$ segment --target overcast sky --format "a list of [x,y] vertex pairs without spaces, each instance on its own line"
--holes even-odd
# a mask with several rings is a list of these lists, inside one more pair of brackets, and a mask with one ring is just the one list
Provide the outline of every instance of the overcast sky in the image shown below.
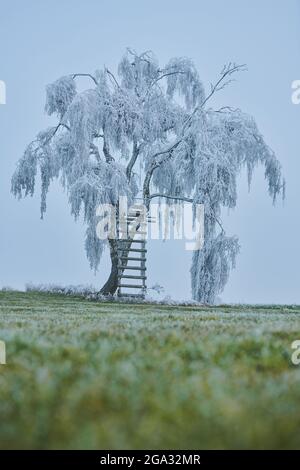
[[[44,221],[39,220],[39,196],[20,201],[14,200],[10,193],[10,178],[25,147],[38,131],[55,122],[44,115],[45,86],[60,76],[76,72],[92,72],[105,64],[114,70],[127,45],[139,51],[152,49],[163,65],[173,56],[187,56],[193,59],[206,86],[216,78],[224,63],[231,61],[248,64],[248,72],[239,75],[238,80],[215,98],[214,106],[228,105],[240,108],[254,116],[267,142],[275,151],[282,164],[287,182],[287,197],[284,206],[280,201],[274,208],[268,194],[262,170],[258,168],[255,174],[251,192],[248,193],[245,175],[241,176],[238,189],[239,201],[236,210],[225,215],[225,223],[228,234],[238,234],[242,248],[236,267],[222,296],[224,302],[275,303],[300,303],[300,219],[299,215],[300,175],[299,133],[300,127],[300,107],[291,103],[291,82],[300,78],[300,0],[260,0],[242,1],[238,0],[198,1],[155,0],[147,1],[46,0],[6,1],[0,0],[0,79],[7,83],[7,105],[0,105],[0,200],[1,218],[0,241],[0,286],[23,288],[26,282],[43,283],[55,282],[65,284],[91,283],[99,287],[109,273],[109,259],[105,255],[96,277],[89,269],[83,247],[84,227],[74,222],[70,215],[66,196],[56,184],[50,188],[47,213]],[[164,286],[166,293],[177,299],[191,298],[189,272],[191,259],[182,242],[153,242],[149,243],[148,285],[158,282]]]

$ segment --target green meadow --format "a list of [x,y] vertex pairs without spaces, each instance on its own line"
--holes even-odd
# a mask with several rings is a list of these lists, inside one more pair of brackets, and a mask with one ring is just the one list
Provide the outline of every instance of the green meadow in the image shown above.
[[291,343],[300,337],[300,306],[241,306],[189,307],[143,304],[99,303],[76,297],[34,292],[0,292],[0,339],[6,343],[6,365],[0,365],[0,447],[4,449],[194,449],[266,448],[273,449],[300,448],[300,366],[293,365]]

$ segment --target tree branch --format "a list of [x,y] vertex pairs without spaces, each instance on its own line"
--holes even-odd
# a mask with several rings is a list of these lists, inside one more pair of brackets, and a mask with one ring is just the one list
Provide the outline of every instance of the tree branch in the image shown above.
[[216,113],[221,113],[219,114],[226,113],[224,114],[229,113],[234,113],[239,111],[239,108],[233,108],[228,106],[224,106],[216,110],[213,111]]
[[[154,161],[152,163],[146,174],[143,187],[143,195],[146,202],[146,207],[147,205],[149,209],[150,199],[149,200],[150,193],[150,185],[152,176],[155,169],[158,168],[172,157],[175,150],[180,144],[182,141],[182,139],[179,139],[168,149],[164,151],[158,152],[153,156]],[[167,155],[159,161],[156,160],[157,156],[158,157],[162,155]]]
[[107,163],[110,163],[115,160],[114,159],[111,154],[110,151],[109,145],[104,135],[103,137],[103,152]]
[[131,176],[132,170],[138,157],[140,149],[140,147],[138,146],[136,141],[134,141],[133,145],[133,149],[131,158],[127,166],[126,171],[126,175],[129,182],[131,178]]
[[139,55],[134,51],[130,48],[127,47],[127,49],[128,53],[132,55],[134,57],[139,59],[140,60],[144,61],[150,65],[151,65],[151,61],[144,57],[150,56],[149,55],[151,52],[151,50],[146,51],[143,53]]
[[91,143],[90,146],[90,153],[96,156],[96,158],[100,163],[101,159],[100,154],[98,148],[95,144]]
[[73,74],[72,77],[74,79],[78,77],[87,77],[91,78],[96,85],[98,85],[98,83],[96,79],[93,75],[86,73],[75,73],[77,74]]
[[212,96],[217,92],[225,88],[232,80],[228,80],[224,83],[222,83],[225,79],[226,78],[232,75],[237,72],[246,70],[246,66],[245,64],[239,65],[233,63],[233,64],[229,63],[229,64],[224,66],[221,72],[221,76],[217,82],[213,85],[212,83],[211,86],[211,90],[209,94],[204,100],[199,107],[203,107]]
[[104,138],[104,134],[96,133],[92,136],[96,139],[99,138]]
[[164,73],[153,81],[149,86],[148,91],[147,89],[146,97],[150,90],[158,81],[159,81],[168,76],[179,74],[184,74],[187,72],[183,71],[176,71],[172,72],[168,72]]
[[[53,138],[56,134],[60,127],[62,127],[66,128],[70,133],[71,129],[67,124],[60,122],[54,129],[52,135],[48,137],[48,138],[43,144],[43,145],[47,145]],[[95,155],[98,161],[102,160],[101,159],[99,152],[98,147],[92,143],[90,143],[90,147],[91,153]],[[41,144],[41,142],[37,139],[32,142],[33,143],[38,142],[36,143]],[[40,146],[41,148],[41,145],[37,146],[39,147]]]
[[155,193],[149,196],[149,198],[150,200],[154,198],[159,197],[170,199],[179,200],[184,202],[193,203],[193,199],[185,197],[177,196],[173,196],[159,193]]
[[[143,190],[143,195],[147,206],[149,207],[150,201],[150,185],[152,176],[155,169],[156,169],[171,158],[172,158],[174,151],[179,145],[183,140],[185,131],[188,126],[199,109],[201,109],[216,92],[224,88],[230,81],[223,83],[226,78],[231,76],[234,73],[245,69],[245,65],[238,65],[229,63],[226,67],[225,65],[221,72],[221,76],[214,86],[212,84],[210,94],[206,97],[200,105],[196,106],[192,113],[188,116],[183,126],[181,134],[181,138],[176,141],[170,148],[164,151],[156,153],[153,157],[153,161],[148,170],[144,181]],[[159,162],[156,158],[161,155],[167,155],[166,158],[162,158]]]
[[114,83],[117,87],[118,89],[122,89],[121,88],[113,73],[110,70],[106,68],[105,70],[106,72],[110,77]]
[[[46,140],[43,145],[45,145],[49,143],[56,134],[60,127],[64,127],[69,131],[70,131],[70,127],[67,125],[61,122],[54,128],[53,127],[53,132]],[[39,141],[37,138],[37,142]]]
[[[164,73],[153,81],[149,86],[143,99],[143,103],[145,101],[151,90],[154,85],[161,80],[166,77],[171,75],[180,74],[184,74],[187,72],[181,71],[175,71],[173,72],[166,72]],[[162,70],[161,72],[163,72]]]
[[189,116],[184,124],[183,131],[191,121],[193,117],[200,109],[204,107],[211,97],[217,92],[225,88],[232,80],[227,80],[225,83],[224,81],[226,78],[237,72],[246,70],[246,64],[238,65],[229,63],[229,64],[224,66],[221,72],[221,76],[215,84],[211,84],[211,90],[207,97],[203,101],[200,105],[196,106],[192,113]]

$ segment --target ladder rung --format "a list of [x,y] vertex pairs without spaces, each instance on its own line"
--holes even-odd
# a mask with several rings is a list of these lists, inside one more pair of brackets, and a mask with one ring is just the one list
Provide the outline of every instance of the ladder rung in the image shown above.
[[[146,276],[146,269],[145,265],[147,249],[146,248],[146,237],[148,233],[147,224],[156,222],[156,218],[146,213],[145,214],[142,197],[141,202],[137,201],[137,204],[133,205],[122,220],[126,223],[122,227],[121,223],[119,230],[120,236],[125,237],[117,240],[121,242],[118,248],[119,255],[125,254],[123,256],[119,256],[118,273],[118,297],[132,297],[130,298],[144,299],[145,297],[144,293],[147,288],[145,284]],[[122,279],[132,279],[141,280],[142,284],[121,284]],[[121,288],[130,289],[138,289],[139,293],[122,293]],[[123,274],[125,270],[137,271],[137,273],[142,275],[125,275]],[[127,266],[128,261],[135,261],[141,265]],[[135,256],[126,256],[125,253],[130,255],[130,252],[135,253],[140,253],[141,257]],[[140,248],[132,248],[132,244],[136,244],[140,244]],[[140,235],[139,239],[134,239],[135,235]],[[129,247],[125,247],[127,243]],[[122,261],[126,263],[122,264]]]
[[141,279],[143,280],[148,278],[146,276],[130,275],[119,274],[118,276],[119,278],[134,279]]
[[[122,228],[119,229],[119,233],[127,233],[142,234],[146,234],[148,233],[147,229],[146,224],[139,224],[139,227],[133,226],[128,225],[127,230],[122,230]],[[143,230],[143,231],[141,230],[142,228]]]
[[141,285],[143,284],[138,285],[130,284],[119,284],[118,287],[121,288],[127,288],[142,289],[146,289],[146,286]]
[[[145,238],[142,238],[142,241],[145,241],[146,243],[147,239],[147,238],[143,236],[148,234],[144,233],[146,232],[133,232],[131,233],[126,234],[126,236],[133,236],[133,237],[137,235],[140,235],[144,237]],[[119,238],[119,240],[122,240],[122,238]]]
[[[125,235],[126,237],[126,241],[128,238],[128,236],[133,235],[133,236],[138,235],[146,235],[149,233],[144,231],[142,232],[138,230],[137,231],[133,229],[128,229],[130,230],[126,231],[119,230],[119,234],[121,235]],[[119,240],[125,240],[125,238],[119,238]]]
[[129,251],[136,252],[142,252],[144,253],[148,251],[145,249],[141,249],[125,248],[118,248],[118,251],[122,251],[129,252]]
[[144,243],[147,241],[145,240],[137,240],[133,239],[133,240],[124,239],[120,239],[118,240],[122,242],[135,243]]
[[[127,222],[128,221],[131,221],[136,220],[138,216],[136,217],[132,216],[131,217],[130,215],[126,217]],[[144,218],[148,221],[153,221],[157,219],[150,217],[149,217]]]
[[144,294],[140,293],[141,294],[131,294],[118,292],[118,296],[123,297],[132,297],[144,299]]
[[121,269],[135,270],[146,271],[146,268],[138,266],[130,266],[122,265],[118,265],[118,268]]

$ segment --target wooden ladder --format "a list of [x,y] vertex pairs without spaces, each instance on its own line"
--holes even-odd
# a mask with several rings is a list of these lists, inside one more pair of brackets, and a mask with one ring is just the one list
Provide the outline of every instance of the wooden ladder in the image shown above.
[[[147,233],[145,223],[138,226],[137,230],[132,233],[128,237],[128,232],[132,223],[136,223],[140,214],[138,209],[138,205],[131,208],[126,220],[126,225],[127,229],[124,239],[122,231],[119,232],[122,237],[118,241],[119,262],[118,267],[118,288],[117,295],[121,297],[139,298],[144,299],[145,297],[147,287],[146,282],[147,278],[146,257],[147,253],[145,236]],[[149,217],[147,217],[147,222],[154,221]]]

